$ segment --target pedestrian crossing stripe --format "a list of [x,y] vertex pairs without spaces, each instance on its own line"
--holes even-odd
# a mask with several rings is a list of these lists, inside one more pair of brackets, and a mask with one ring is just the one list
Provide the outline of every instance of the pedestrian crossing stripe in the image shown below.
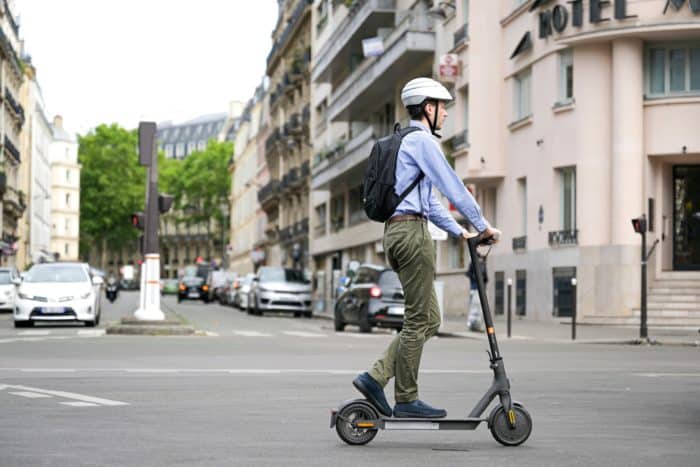
[[324,338],[329,336],[325,334],[324,334],[308,332],[298,331],[285,331],[282,333],[291,336],[301,337],[318,338]]
[[270,337],[274,336],[272,334],[264,333],[256,331],[234,331],[234,334],[237,335],[245,337]]

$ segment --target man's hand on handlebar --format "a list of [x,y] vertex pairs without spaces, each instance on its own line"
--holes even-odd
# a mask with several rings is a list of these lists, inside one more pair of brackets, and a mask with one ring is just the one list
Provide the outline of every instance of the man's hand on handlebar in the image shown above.
[[466,240],[477,237],[477,236],[481,238],[480,244],[493,244],[499,241],[502,234],[501,231],[492,227],[488,227],[486,230],[481,233],[470,232],[466,230],[463,231],[463,238]]

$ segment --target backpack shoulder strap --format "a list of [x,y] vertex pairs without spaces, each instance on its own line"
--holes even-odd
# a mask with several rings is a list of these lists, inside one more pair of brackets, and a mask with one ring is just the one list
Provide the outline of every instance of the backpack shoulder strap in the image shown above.
[[[421,172],[417,178],[404,190],[399,197],[400,201],[403,201],[408,194],[417,186],[424,177],[424,174]],[[397,123],[395,127],[401,139],[412,132],[420,130],[419,128],[415,127],[408,127],[401,129]]]

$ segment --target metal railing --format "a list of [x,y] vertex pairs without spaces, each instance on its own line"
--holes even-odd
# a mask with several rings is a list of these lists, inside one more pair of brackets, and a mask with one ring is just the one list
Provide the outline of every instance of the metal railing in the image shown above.
[[549,246],[570,245],[576,245],[578,242],[578,229],[568,229],[570,230],[553,231],[549,232]]
[[261,204],[270,199],[277,194],[279,187],[279,182],[275,180],[271,181],[258,191],[258,200]]
[[20,153],[19,151],[6,135],[4,137],[4,147],[7,152],[19,163],[21,161],[20,157]]
[[464,129],[464,131],[456,134],[452,139],[452,147],[453,151],[461,149],[468,146],[468,131]]

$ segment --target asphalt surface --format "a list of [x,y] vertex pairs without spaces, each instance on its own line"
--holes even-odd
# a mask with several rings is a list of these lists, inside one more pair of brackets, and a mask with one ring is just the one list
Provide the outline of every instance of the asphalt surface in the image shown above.
[[[368,446],[346,446],[329,427],[330,409],[347,399],[360,397],[350,384],[356,373],[370,365],[394,336],[383,330],[365,336],[350,326],[345,333],[334,333],[331,322],[280,315],[253,317],[232,308],[198,302],[177,303],[167,296],[163,304],[180,314],[209,336],[173,337],[113,336],[79,326],[40,326],[30,329],[13,329],[10,314],[0,314],[0,466],[301,466],[412,465],[625,466],[697,466],[700,455],[700,349],[687,347],[572,345],[533,341],[502,341],[501,347],[515,399],[524,403],[535,421],[532,436],[522,447],[506,448],[495,441],[484,424],[475,431],[382,431]],[[483,340],[443,337],[426,344],[420,377],[421,397],[429,403],[447,408],[450,419],[466,415],[492,381]],[[125,293],[114,305],[104,302],[102,331],[107,321],[115,321],[136,308],[137,293]],[[393,387],[387,387],[387,395],[392,403]]]

